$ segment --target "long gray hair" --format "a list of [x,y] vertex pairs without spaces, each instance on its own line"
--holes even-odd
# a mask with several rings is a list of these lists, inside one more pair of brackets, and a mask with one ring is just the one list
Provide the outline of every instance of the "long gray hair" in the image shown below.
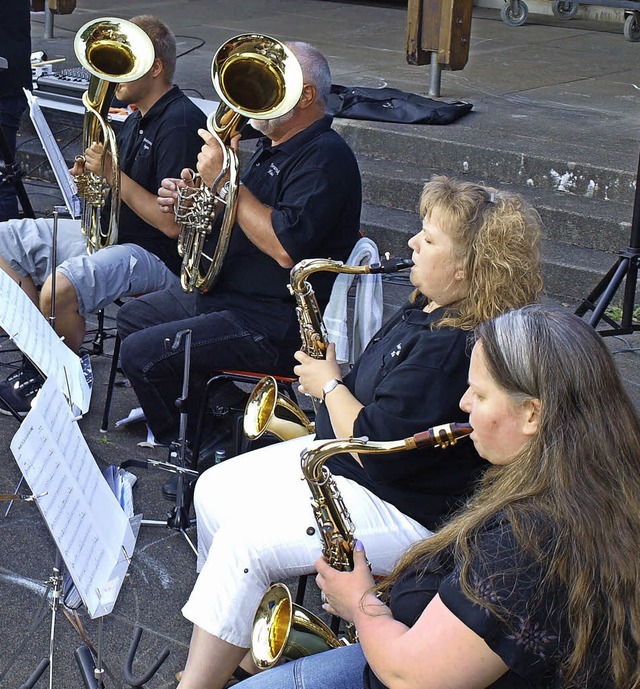
[[[476,552],[475,533],[498,514],[506,515],[521,548],[547,568],[546,586],[566,588],[571,640],[564,677],[567,687],[596,671],[608,674],[617,689],[640,688],[640,566],[634,554],[640,539],[640,420],[624,388],[609,350],[595,330],[565,309],[543,305],[532,305],[507,313],[479,325],[476,332],[491,377],[517,403],[528,398],[540,401],[540,430],[509,465],[490,467],[472,503],[431,538],[417,545],[405,555],[383,588],[387,589],[405,568],[452,547],[461,566],[461,583],[466,596],[504,618],[510,613],[480,597],[468,566]],[[593,649],[598,646],[606,650],[609,660],[594,668]],[[553,531],[553,547],[549,549],[548,537],[530,525],[544,523]]]

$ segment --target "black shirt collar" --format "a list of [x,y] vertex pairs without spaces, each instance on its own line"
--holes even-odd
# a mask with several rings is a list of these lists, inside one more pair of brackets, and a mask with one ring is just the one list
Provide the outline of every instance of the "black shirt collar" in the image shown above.
[[271,140],[265,136],[260,138],[257,145],[263,150],[273,149],[275,151],[281,151],[287,155],[298,150],[311,140],[323,132],[330,130],[334,118],[328,115],[326,115],[315,121],[309,126],[281,144],[273,148]]
[[404,313],[404,320],[409,323],[420,325],[428,325],[438,321],[444,317],[446,311],[446,307],[442,306],[428,313],[422,310],[427,302],[426,297],[420,296],[415,302],[408,305]]
[[170,104],[181,96],[181,92],[178,86],[175,85],[156,101],[143,117],[138,110],[134,113],[140,118],[140,124],[145,125],[158,119],[163,113],[168,106]]

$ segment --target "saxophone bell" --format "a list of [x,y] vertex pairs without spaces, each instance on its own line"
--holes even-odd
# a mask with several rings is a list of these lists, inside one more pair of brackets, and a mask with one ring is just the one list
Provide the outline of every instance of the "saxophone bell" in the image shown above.
[[286,585],[278,583],[271,586],[263,598],[254,619],[251,638],[251,653],[257,667],[264,669],[272,667],[283,657],[291,660],[321,652],[345,645],[320,618],[304,608],[293,603],[291,593]]
[[283,440],[288,440],[315,432],[315,424],[309,420],[302,410],[291,400],[279,393],[276,380],[271,376],[265,376],[256,385],[250,395],[245,408],[243,424],[245,434],[251,440],[256,440],[267,432]]

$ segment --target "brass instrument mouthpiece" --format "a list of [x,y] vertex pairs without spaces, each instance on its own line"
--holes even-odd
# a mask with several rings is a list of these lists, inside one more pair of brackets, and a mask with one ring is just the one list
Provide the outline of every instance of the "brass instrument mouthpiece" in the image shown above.
[[412,260],[410,259],[399,257],[391,257],[387,251],[384,258],[378,263],[371,264],[369,267],[371,273],[383,273],[387,274],[397,272],[406,268],[410,268],[414,265]]
[[447,423],[430,428],[425,431],[415,434],[412,438],[408,439],[410,444],[417,448],[432,446],[443,448],[453,445],[460,439],[465,437],[472,433],[473,429],[471,425],[467,423]]

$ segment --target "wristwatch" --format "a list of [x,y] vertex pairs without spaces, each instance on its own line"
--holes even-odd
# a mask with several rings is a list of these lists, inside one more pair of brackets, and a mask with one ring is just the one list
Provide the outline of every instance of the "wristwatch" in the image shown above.
[[343,381],[339,379],[335,378],[330,380],[323,386],[322,393],[322,401],[324,402],[327,395],[332,391],[339,385],[344,385]]

